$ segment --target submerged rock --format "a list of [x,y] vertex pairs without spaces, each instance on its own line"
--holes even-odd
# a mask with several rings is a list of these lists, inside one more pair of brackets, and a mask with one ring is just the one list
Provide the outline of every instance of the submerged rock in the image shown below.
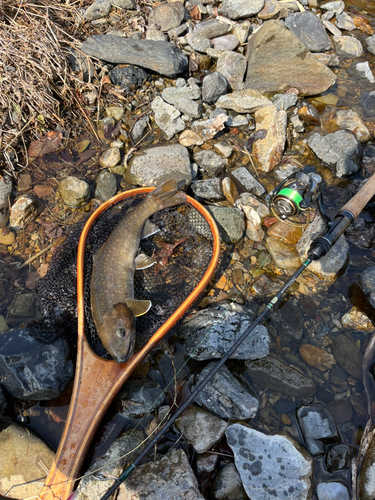
[[362,143],[368,142],[370,138],[370,133],[362,119],[354,110],[344,108],[327,106],[322,117],[322,127],[329,132],[333,132],[340,129],[344,129],[349,130],[354,133],[357,139]]
[[332,339],[332,353],[336,361],[341,367],[344,370],[348,373],[353,377],[357,379],[362,379],[362,355],[354,342],[344,335],[340,334]]
[[341,319],[342,324],[344,328],[350,329],[358,331],[369,332],[373,331],[375,328],[374,324],[366,314],[357,307],[354,307],[344,315]]
[[295,86],[302,95],[314,95],[324,92],[335,83],[336,77],[334,73],[310,53],[302,42],[279,21],[269,20],[250,38],[248,50],[248,67],[245,88],[255,89],[263,93],[270,92],[281,92]]
[[328,449],[325,459],[325,463],[326,467],[329,472],[335,472],[335,471],[348,469],[350,468],[351,460],[356,454],[355,448],[349,445],[345,444],[337,444]]
[[325,447],[325,444],[331,444],[340,440],[340,438],[334,421],[332,416],[327,409],[319,406],[303,406],[297,410],[298,421],[307,447],[310,453],[314,456],[323,455]]
[[[219,370],[200,392],[195,401],[202,406],[222,418],[248,419],[254,417],[258,409],[259,405],[258,400],[252,396],[245,386],[239,382],[230,372],[226,366],[222,366]],[[215,366],[217,362],[210,362],[197,377],[196,385],[200,383]]]
[[346,486],[339,482],[324,482],[317,485],[317,494],[318,500],[350,500],[349,492]]
[[371,266],[366,269],[361,273],[360,277],[360,281],[363,291],[368,298],[373,308],[375,308],[375,266]]
[[295,269],[301,265],[301,261],[297,251],[294,245],[290,245],[283,242],[278,239],[269,236],[266,240],[266,245],[271,256],[276,266],[282,268],[287,268],[291,270]]
[[307,452],[289,437],[278,435],[268,436],[258,431],[239,424],[235,424],[228,427],[226,434],[228,443],[234,454],[236,467],[240,474],[247,495],[253,500],[287,499],[292,500],[310,500],[312,491],[312,485],[313,463]]
[[[191,357],[200,361],[204,360],[220,358],[226,353],[228,349],[234,342],[252,323],[252,316],[246,308],[236,303],[230,303],[229,305],[221,306],[212,306],[187,317],[183,322],[178,331],[181,336],[185,339],[184,346],[187,354]],[[233,354],[230,359],[260,359],[269,354],[269,338],[267,330],[264,326],[257,326],[249,335]]]

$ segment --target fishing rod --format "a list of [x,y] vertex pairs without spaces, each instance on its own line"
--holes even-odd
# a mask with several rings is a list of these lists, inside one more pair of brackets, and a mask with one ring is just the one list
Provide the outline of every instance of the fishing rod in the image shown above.
[[[325,234],[314,240],[311,244],[305,261],[301,265],[280,289],[254,321],[232,345],[227,352],[216,365],[195,388],[183,404],[163,427],[154,437],[139,455],[115,481],[115,482],[99,500],[108,500],[111,496],[141,462],[157,443],[167,432],[175,422],[183,413],[189,405],[193,403],[200,392],[215,375],[230,357],[269,312],[279,301],[283,295],[312,261],[317,260],[326,255],[331,248],[353,221],[361,212],[368,202],[375,194],[375,173],[350,201],[340,209],[334,220],[329,223],[328,230]],[[293,195],[294,200],[297,195]]]

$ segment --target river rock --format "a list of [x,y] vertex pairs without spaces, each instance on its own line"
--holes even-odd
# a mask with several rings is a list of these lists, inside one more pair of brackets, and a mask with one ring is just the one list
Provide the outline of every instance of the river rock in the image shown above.
[[68,46],[66,50],[67,50],[68,59],[73,71],[76,72],[81,72],[82,70],[83,76],[83,80],[86,82],[91,82],[93,77],[95,73],[95,68],[93,63],[91,59],[90,59],[84,54],[80,51]]
[[214,148],[222,154],[225,158],[229,158],[231,155],[233,151],[233,147],[224,142],[216,142],[215,141]]
[[269,436],[240,424],[235,424],[228,427],[226,434],[228,443],[234,454],[236,468],[239,472],[247,495],[253,500],[287,499],[292,500],[310,500],[312,492],[312,485],[313,463],[307,452],[288,436],[277,435]]
[[348,130],[354,133],[359,142],[364,143],[368,142],[370,139],[370,133],[362,119],[356,111],[349,109],[337,107],[327,106],[322,116],[322,127],[328,132],[334,132],[340,128]]
[[361,286],[371,305],[375,308],[375,266],[371,266],[361,272],[360,278],[360,282]]
[[91,21],[102,18],[107,16],[111,10],[112,7],[110,2],[107,0],[96,0],[86,11],[84,15],[85,18],[89,21]]
[[212,42],[214,46],[214,49],[220,51],[233,51],[239,44],[238,40],[236,36],[232,34],[228,34],[221,37],[219,37],[212,39]]
[[180,134],[179,139],[180,144],[186,147],[197,145],[202,145],[204,142],[202,138],[197,134],[191,130],[186,129]]
[[362,108],[364,112],[364,116],[367,117],[375,117],[375,91],[370,91],[372,92],[364,92],[362,93],[360,103]]
[[310,453],[314,456],[319,456],[324,454],[325,444],[331,444],[340,440],[340,438],[334,421],[332,416],[327,409],[319,406],[302,406],[297,411],[297,417],[306,445]]
[[254,178],[254,176],[248,171],[246,167],[239,167],[231,172],[231,176],[248,192],[260,196],[264,194],[266,190],[262,184]]
[[294,396],[304,396],[314,394],[316,389],[314,382],[307,377],[298,370],[286,364],[273,356],[269,355],[261,360],[247,361],[246,364],[248,371],[252,380],[264,389],[272,387],[272,390],[277,391]]
[[194,32],[205,38],[212,39],[221,36],[225,34],[231,30],[231,24],[223,21],[215,19],[204,21],[198,24],[195,24],[194,28]]
[[9,220],[9,225],[11,228],[18,229],[25,227],[28,223],[33,222],[39,213],[39,201],[27,195],[24,195],[17,198],[12,206],[11,205]]
[[172,105],[178,105],[182,98],[195,100],[200,98],[201,94],[199,89],[197,85],[192,86],[174,87],[169,87],[165,88],[162,92],[162,98],[168,103]]
[[242,193],[235,202],[235,206],[240,209],[246,213],[246,207],[250,207],[254,209],[258,213],[261,218],[267,217],[270,213],[268,206],[263,203],[257,198],[248,193]]
[[366,41],[368,51],[375,55],[375,35],[372,36],[367,38]]
[[101,60],[116,64],[134,64],[143,68],[149,69],[166,76],[174,76],[186,72],[188,65],[188,61],[186,55],[175,45],[169,42],[165,42],[149,40],[139,40],[109,35],[94,35],[87,38],[82,44],[81,51],[88,55],[96,57]]
[[297,103],[298,97],[295,93],[291,92],[289,92],[285,94],[276,94],[272,97],[271,101],[274,106],[276,106],[279,111],[282,110],[286,110],[293,106]]
[[319,133],[312,134],[308,140],[308,144],[315,154],[335,172],[336,177],[343,178],[354,174],[358,172],[360,168],[359,164],[362,153],[362,149],[360,144],[355,136],[352,132],[345,130],[340,130],[322,137]]
[[[195,401],[221,418],[249,419],[255,416],[259,405],[258,401],[255,397],[251,395],[246,386],[240,383],[230,372],[226,366],[223,366],[200,392]],[[217,362],[210,362],[197,377],[196,385],[200,383],[215,366]]]
[[144,135],[150,121],[149,116],[145,116],[138,119],[132,129],[130,134],[134,144],[136,144],[141,140]]
[[9,310],[9,314],[16,317],[31,317],[35,315],[36,303],[36,297],[34,293],[24,293],[16,296]]
[[256,131],[266,129],[268,134],[262,139],[256,140],[253,145],[253,151],[259,170],[264,173],[268,173],[280,162],[285,146],[286,136],[287,116],[286,111],[282,110],[278,111],[276,107],[272,105],[263,108],[255,112]]
[[207,103],[211,104],[217,101],[219,97],[226,94],[228,87],[228,83],[224,75],[217,71],[216,71],[204,77],[202,84],[202,100]]
[[245,88],[255,89],[263,93],[279,93],[292,87],[296,87],[301,95],[314,95],[324,92],[334,84],[336,80],[335,74],[311,54],[300,40],[279,21],[271,20],[262,26],[249,40],[248,55],[248,67]]
[[197,482],[186,455],[182,449],[171,449],[164,457],[157,461],[148,463],[138,466],[128,478],[120,486],[117,500],[134,500],[135,497],[140,500],[183,500],[204,500],[204,497],[200,494]]
[[298,253],[294,245],[290,245],[283,242],[278,239],[271,237],[267,237],[266,241],[266,245],[269,252],[276,266],[282,268],[286,268],[290,270],[294,270],[301,265],[301,261]]
[[209,47],[210,49],[212,45],[210,40],[209,39],[204,37],[199,34],[192,32],[191,32],[186,35],[186,40],[189,46],[196,51],[204,53],[206,52]]
[[119,86],[123,89],[130,89],[142,86],[149,74],[143,69],[135,66],[129,65],[118,65],[113,68],[108,74],[111,80],[114,85]]
[[372,71],[369,65],[369,61],[363,62],[358,62],[354,61],[347,69],[348,74],[355,76],[357,76],[371,83],[375,83],[375,79]]
[[207,208],[214,218],[219,230],[220,236],[223,241],[228,244],[232,244],[235,243],[241,239],[245,230],[245,222],[243,213],[236,208],[211,206]]
[[327,369],[331,369],[335,361],[334,357],[323,349],[317,346],[309,344],[301,344],[299,348],[299,352],[301,357],[308,365],[318,369],[321,371],[326,371]]
[[212,500],[249,500],[243,487],[240,475],[233,463],[231,463],[221,468],[216,475],[213,481],[210,490]]
[[270,227],[267,232],[268,235],[283,242],[287,244],[294,244],[298,242],[302,235],[302,229],[298,227],[288,226],[282,222],[277,222]]
[[[80,481],[77,490],[78,495],[74,500],[91,500],[101,498],[114,483],[113,477],[117,477],[122,473],[125,466],[133,461],[146,445],[141,443],[145,440],[142,430],[130,429],[123,433],[120,437],[115,440],[105,454],[96,461],[88,470]],[[99,469],[99,475],[95,474]]]
[[131,159],[125,175],[126,180],[131,184],[146,186],[156,186],[160,184],[160,178],[165,179],[166,175],[179,180],[184,179],[187,185],[191,183],[191,174],[189,153],[186,147],[179,144],[173,144],[169,145],[163,145],[139,150],[138,154]]
[[83,204],[88,200],[90,193],[90,187],[88,183],[82,180],[72,176],[68,176],[60,182],[59,187],[59,191],[62,198],[65,204],[72,207],[77,207]]
[[224,51],[220,56],[217,62],[217,71],[223,75],[226,79],[231,89],[234,91],[243,89],[243,81],[246,69],[246,59],[243,55],[236,52]]
[[340,29],[351,31],[355,29],[356,29],[355,23],[354,22],[351,16],[345,12],[340,13],[342,14],[337,14],[336,17],[336,26]]
[[110,168],[114,167],[120,162],[121,158],[120,150],[116,147],[111,147],[105,151],[100,158],[100,165],[104,168]]
[[363,55],[363,48],[361,42],[355,38],[350,36],[333,36],[334,47],[336,52],[338,56],[345,58],[357,58]]
[[264,6],[265,0],[223,0],[221,7],[221,14],[232,19],[238,19],[247,18],[256,14],[261,11]]
[[10,489],[11,498],[22,499],[33,497],[37,498],[43,486],[45,477],[48,473],[53,461],[55,454],[33,430],[25,427],[9,419],[2,418],[0,422],[0,495],[6,495]]
[[339,335],[332,339],[332,352],[337,362],[341,367],[345,371],[354,378],[358,379],[362,379],[362,354],[354,343],[349,338],[344,335]]
[[165,397],[164,392],[161,388],[155,381],[148,379],[144,379],[130,378],[125,384],[118,397],[121,401],[121,413],[128,418],[138,418],[163,404]]
[[[349,245],[344,235],[342,235],[325,256],[319,259],[314,261],[309,264],[309,270],[322,279],[333,280],[345,266],[348,260],[349,254]],[[323,235],[326,231],[326,226],[321,217],[318,217],[310,224],[297,244],[296,248],[300,256],[302,263],[307,257],[308,251],[313,240]]]
[[321,21],[312,11],[305,11],[289,15],[285,20],[286,25],[306,46],[309,51],[314,52],[323,52],[332,48],[331,42]]
[[175,424],[177,428],[181,433],[189,444],[191,444],[197,453],[204,453],[213,447],[222,437],[228,425],[225,421],[195,405],[190,405],[181,417],[177,419]]
[[357,307],[354,307],[349,311],[341,318],[341,322],[344,328],[352,330],[361,331],[367,333],[373,331],[375,328],[375,326],[368,316]]
[[157,7],[150,12],[148,18],[148,22],[149,26],[153,25],[158,27],[162,32],[166,32],[173,28],[177,28],[181,23],[184,17],[185,9],[183,3],[179,1],[175,1],[171,3],[162,4]]
[[180,112],[174,107],[168,104],[158,95],[151,103],[151,108],[155,113],[155,121],[159,128],[164,132],[167,139],[170,140],[175,134],[180,132],[184,130],[186,126],[184,121],[180,117]]
[[345,7],[345,4],[343,0],[333,0],[335,1],[331,1],[324,4],[320,4],[319,7],[324,10],[332,12],[336,14],[340,14],[344,11]]
[[211,150],[203,150],[194,154],[194,161],[198,164],[201,169],[210,174],[213,175],[218,168],[226,168],[228,161],[224,158]]
[[258,14],[258,18],[264,20],[268,20],[276,17],[276,15],[278,19],[284,18],[288,16],[288,9],[281,3],[277,0],[267,0],[264,7]]
[[11,177],[7,175],[2,175],[0,179],[0,229],[6,226],[8,222],[10,214],[11,199],[13,184]]
[[317,494],[318,500],[350,500],[349,492],[346,486],[339,482],[322,482],[317,485]]
[[217,108],[231,109],[239,113],[253,113],[266,106],[270,106],[271,101],[256,90],[251,89],[247,89],[242,91],[235,91],[230,94],[222,95],[218,100],[216,104]]
[[205,200],[218,201],[224,200],[225,198],[223,191],[221,180],[218,177],[209,179],[194,181],[191,186],[194,194],[197,197]]
[[245,22],[236,24],[232,32],[237,38],[241,46],[243,44],[247,41],[251,25],[249,21],[243,21]]
[[[179,335],[184,339],[184,346],[187,354],[191,357],[200,361],[221,358],[238,337],[252,324],[252,314],[243,306],[234,302],[224,306],[219,305],[209,307],[197,312],[196,314],[187,316],[178,330]],[[245,359],[249,360],[259,359],[269,354],[269,338],[267,330],[264,326],[257,326],[232,355],[230,359]]]
[[336,444],[330,448],[327,452],[325,459],[325,463],[326,467],[329,472],[335,472],[335,471],[348,469],[350,468],[351,460],[356,454],[355,448],[349,445],[345,444]]

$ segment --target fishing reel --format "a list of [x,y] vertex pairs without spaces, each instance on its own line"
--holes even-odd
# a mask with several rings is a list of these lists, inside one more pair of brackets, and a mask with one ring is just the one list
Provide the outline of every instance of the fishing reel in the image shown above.
[[325,212],[322,205],[322,199],[320,190],[322,179],[315,169],[312,165],[308,165],[298,172],[292,174],[286,179],[276,186],[268,195],[266,199],[272,212],[280,221],[289,225],[302,227],[307,226],[310,220],[309,211],[317,201],[317,209],[323,214],[323,218],[325,218]]

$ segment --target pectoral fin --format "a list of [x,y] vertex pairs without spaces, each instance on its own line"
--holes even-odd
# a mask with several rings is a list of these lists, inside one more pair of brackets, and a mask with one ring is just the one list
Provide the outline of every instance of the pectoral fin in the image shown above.
[[147,313],[151,307],[152,304],[150,300],[142,300],[130,299],[126,299],[126,304],[131,310],[134,316],[137,317],[143,315]]
[[149,221],[151,220],[146,220],[146,222],[144,225],[141,236],[141,239],[144,239],[160,231],[160,229],[154,224]]
[[143,269],[150,267],[155,264],[156,264],[156,260],[144,254],[139,254],[135,259],[134,266],[136,270]]

